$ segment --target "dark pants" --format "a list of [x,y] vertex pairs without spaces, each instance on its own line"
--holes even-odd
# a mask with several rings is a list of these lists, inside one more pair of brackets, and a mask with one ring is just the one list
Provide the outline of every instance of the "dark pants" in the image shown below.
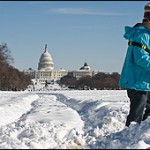
[[150,117],[150,92],[144,91],[140,91],[129,89],[127,90],[127,94],[130,99],[130,109],[128,117],[127,115],[126,126],[129,126],[132,121],[140,123],[141,121],[146,119],[149,115]]

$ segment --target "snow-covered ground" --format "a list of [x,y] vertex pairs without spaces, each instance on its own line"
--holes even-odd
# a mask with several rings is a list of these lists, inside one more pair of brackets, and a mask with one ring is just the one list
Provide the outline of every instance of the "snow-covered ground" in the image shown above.
[[129,108],[129,100],[124,90],[76,90],[62,90],[55,87],[55,90],[42,88],[37,88],[41,90],[14,92],[0,91],[0,149],[53,149],[123,149],[150,149],[150,118],[146,119],[140,125],[134,122],[128,127],[125,127],[125,123]]

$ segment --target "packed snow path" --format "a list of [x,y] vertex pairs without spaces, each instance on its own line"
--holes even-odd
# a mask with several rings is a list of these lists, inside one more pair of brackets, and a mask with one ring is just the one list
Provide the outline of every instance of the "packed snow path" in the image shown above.
[[12,92],[9,98],[6,92],[5,93],[1,93],[1,97],[4,97],[0,104],[0,113],[6,117],[1,119],[0,138],[0,149],[16,148],[21,148],[19,149],[26,148],[24,149],[31,148],[60,148],[82,148],[83,142],[80,138],[79,133],[83,135],[82,130],[83,126],[84,126],[83,122],[77,112],[73,110],[57,100],[56,96],[49,94],[42,94],[20,93],[16,93]]
[[127,96],[125,95],[125,91],[71,91],[31,92],[0,92],[0,115],[1,113],[0,122],[0,149],[70,149],[118,149],[149,149],[150,145],[150,139],[149,141],[150,133],[149,129],[150,123],[150,118],[142,122],[141,125],[134,123],[133,122],[129,128],[125,128],[125,120],[128,113],[129,103]]

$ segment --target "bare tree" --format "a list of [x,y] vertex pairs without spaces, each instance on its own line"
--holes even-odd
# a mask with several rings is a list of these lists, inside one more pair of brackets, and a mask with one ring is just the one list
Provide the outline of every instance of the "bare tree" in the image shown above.
[[2,43],[4,44],[0,45],[0,62],[7,63],[8,64],[13,63],[13,58],[11,57],[11,53],[6,43]]
[[10,54],[10,50],[8,48],[6,44],[2,44],[1,46],[0,44],[0,90],[22,90],[26,89],[29,84],[31,84],[31,79],[22,72],[10,65],[13,61],[13,60]]

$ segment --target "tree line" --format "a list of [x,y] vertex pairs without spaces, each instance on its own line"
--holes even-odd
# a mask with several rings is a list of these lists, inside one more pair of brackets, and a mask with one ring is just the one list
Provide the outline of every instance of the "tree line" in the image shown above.
[[25,72],[20,71],[12,66],[11,64],[14,62],[13,58],[11,57],[11,53],[6,43],[4,43],[0,45],[0,90],[7,91],[13,90],[14,91],[21,90],[25,90],[30,83],[31,85],[31,80],[28,76],[23,73]]
[[93,76],[94,77],[89,76],[85,76],[78,79],[69,75],[67,75],[61,78],[60,83],[61,86],[67,86],[68,88],[77,89],[89,89],[94,90],[92,89],[103,90],[107,90],[105,89],[112,90],[121,89],[118,85],[119,77],[120,79],[120,74],[116,72],[110,73],[112,74],[101,72],[98,73]]

